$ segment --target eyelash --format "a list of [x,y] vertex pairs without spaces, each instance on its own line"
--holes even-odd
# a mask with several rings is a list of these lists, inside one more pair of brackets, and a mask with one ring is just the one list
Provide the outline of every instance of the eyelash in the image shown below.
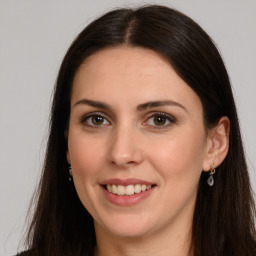
[[[101,128],[101,126],[109,125],[110,123],[104,113],[100,112],[95,112],[87,114],[81,118],[81,124],[82,122],[85,126],[95,128]],[[107,124],[101,124],[99,125],[89,124],[88,121],[91,117],[91,119],[94,117],[98,117],[103,118],[104,122],[106,121],[109,123]],[[90,122],[92,123],[92,119]]]
[[156,112],[152,114],[151,114],[143,124],[144,124],[150,120],[151,119],[153,119],[153,123],[154,122],[154,118],[158,117],[165,118],[165,120],[169,122],[168,124],[161,125],[157,126],[159,125],[148,125],[154,128],[152,129],[162,129],[166,128],[175,123],[176,123],[176,119],[172,116],[163,112]]
[[[172,116],[163,112],[153,112],[155,113],[150,113],[150,114],[146,120],[142,124],[153,128],[154,129],[162,129],[166,128],[175,123],[176,123],[176,119]],[[102,126],[106,126],[112,123],[108,120],[108,119],[104,113],[100,112],[94,112],[86,115],[81,118],[81,123],[88,127],[95,128],[101,128]],[[166,121],[170,123],[167,124],[161,125],[149,125],[145,124],[150,120],[153,119],[153,123],[155,117],[161,117],[165,118]],[[93,117],[101,118],[103,119],[103,123],[102,124],[96,125],[97,124],[92,124],[93,121],[92,120]],[[88,121],[90,119],[91,119],[90,122],[91,124],[90,125]],[[104,124],[105,121],[106,122],[107,120],[107,124]]]

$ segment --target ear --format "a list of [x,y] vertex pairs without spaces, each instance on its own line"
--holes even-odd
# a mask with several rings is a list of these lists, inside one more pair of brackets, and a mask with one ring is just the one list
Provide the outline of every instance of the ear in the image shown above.
[[206,149],[206,153],[203,164],[203,171],[208,171],[212,168],[216,168],[217,167],[222,163],[226,156],[228,152],[229,146],[229,142],[230,122],[228,118],[229,117],[222,117],[219,121],[217,125],[208,132],[207,144]]

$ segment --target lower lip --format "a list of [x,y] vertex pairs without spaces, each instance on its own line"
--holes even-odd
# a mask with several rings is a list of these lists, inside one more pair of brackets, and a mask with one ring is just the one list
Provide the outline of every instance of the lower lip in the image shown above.
[[113,204],[120,206],[132,206],[139,203],[143,201],[148,197],[149,197],[155,188],[155,186],[149,189],[144,191],[137,194],[129,195],[117,195],[110,192],[102,186],[102,188],[107,199]]

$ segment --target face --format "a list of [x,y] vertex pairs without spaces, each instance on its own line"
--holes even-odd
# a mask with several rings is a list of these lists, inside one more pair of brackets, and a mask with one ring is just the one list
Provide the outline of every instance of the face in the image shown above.
[[206,158],[207,138],[206,132],[203,122],[203,112],[201,103],[197,95],[193,91],[176,73],[167,61],[155,52],[141,48],[129,48],[124,46],[103,50],[86,59],[78,70],[74,80],[71,101],[71,110],[68,137],[68,145],[67,158],[72,167],[73,180],[79,197],[82,203],[94,218],[96,232],[104,232],[109,235],[128,237],[136,237],[156,234],[160,231],[172,232],[186,226],[191,223],[197,191],[199,178]]

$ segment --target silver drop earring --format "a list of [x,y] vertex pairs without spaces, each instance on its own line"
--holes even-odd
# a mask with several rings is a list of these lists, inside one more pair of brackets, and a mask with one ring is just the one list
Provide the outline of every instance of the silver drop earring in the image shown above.
[[69,180],[71,183],[72,179],[72,167],[70,165],[69,170]]
[[215,168],[212,167],[210,172],[209,177],[207,180],[207,182],[209,186],[213,186],[214,185],[214,181],[213,174],[215,174]]

